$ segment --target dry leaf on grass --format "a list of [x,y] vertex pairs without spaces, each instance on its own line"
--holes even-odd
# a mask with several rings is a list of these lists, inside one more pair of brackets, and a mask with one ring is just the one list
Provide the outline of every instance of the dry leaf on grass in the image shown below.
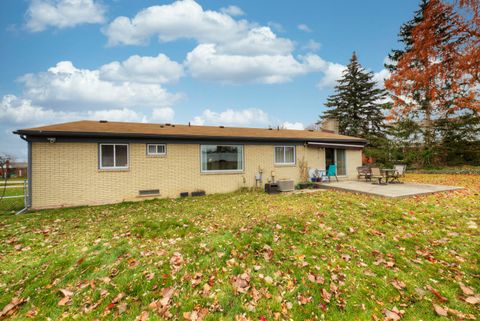
[[65,289],[60,289],[59,292],[61,292],[62,296],[62,298],[58,303],[59,306],[65,306],[70,304],[71,302],[71,297],[72,297],[74,293],[72,291]]
[[433,307],[436,313],[441,316],[448,316],[448,308],[445,308],[440,306],[436,304],[433,304]]
[[459,283],[459,285],[464,295],[470,296],[474,295],[474,292],[472,288],[467,286],[462,283]]
[[2,319],[7,316],[11,316],[13,314],[18,310],[19,306],[26,302],[29,299],[19,298],[16,297],[12,299],[11,302],[6,305],[0,312],[0,319]]

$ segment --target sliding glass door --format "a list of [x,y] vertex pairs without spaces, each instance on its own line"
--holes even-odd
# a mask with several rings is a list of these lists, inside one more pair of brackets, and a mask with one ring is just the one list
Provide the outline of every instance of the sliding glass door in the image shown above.
[[329,165],[334,164],[338,165],[337,166],[337,175],[340,176],[344,176],[347,174],[346,171],[346,151],[345,149],[341,149],[325,148],[325,163],[326,167],[325,168],[327,169]]

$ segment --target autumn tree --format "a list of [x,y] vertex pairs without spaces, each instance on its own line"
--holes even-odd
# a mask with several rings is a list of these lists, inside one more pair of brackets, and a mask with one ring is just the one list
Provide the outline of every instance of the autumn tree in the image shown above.
[[454,7],[439,0],[423,0],[413,19],[401,27],[400,40],[404,45],[403,50],[394,50],[390,55],[391,62],[388,66],[391,72],[390,78],[385,81],[385,86],[390,92],[393,104],[389,118],[399,121],[406,118],[416,121],[422,129],[425,166],[432,163],[432,146],[435,146],[435,124],[438,119],[447,118],[453,115],[469,113],[476,113],[478,109],[478,93],[475,89],[475,83],[471,74],[472,66],[464,66],[464,60],[469,44],[469,37],[466,25],[460,15],[454,11]]
[[349,63],[335,89],[335,93],[328,98],[325,104],[328,110],[324,112],[322,118],[336,118],[339,124],[339,131],[343,134],[368,138],[375,136],[381,136],[384,131],[384,115],[382,112],[383,105],[381,101],[385,99],[386,94],[384,90],[379,88],[377,83],[373,79],[373,73],[365,70],[358,61],[356,54],[354,52]]

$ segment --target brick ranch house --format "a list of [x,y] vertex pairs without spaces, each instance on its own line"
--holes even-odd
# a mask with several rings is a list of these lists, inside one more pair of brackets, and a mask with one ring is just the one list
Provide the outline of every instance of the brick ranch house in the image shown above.
[[306,161],[310,168],[325,169],[328,164],[336,162],[338,178],[356,178],[356,167],[362,166],[362,149],[366,141],[359,138],[340,135],[327,131],[271,129],[179,125],[96,121],[78,121],[14,131],[28,142],[30,207],[35,209],[112,203],[149,197],[178,197],[180,193],[202,190],[208,193],[232,192],[242,187],[260,186],[272,179],[290,179],[297,183],[301,180],[299,162]]

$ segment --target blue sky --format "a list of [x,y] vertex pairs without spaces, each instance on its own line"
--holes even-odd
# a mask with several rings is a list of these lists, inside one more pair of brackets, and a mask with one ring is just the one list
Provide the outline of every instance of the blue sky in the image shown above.
[[11,130],[45,124],[83,119],[103,119],[129,121],[165,122],[261,127],[282,125],[291,128],[301,128],[316,121],[325,101],[352,52],[356,51],[361,63],[381,80],[388,74],[383,68],[384,59],[392,48],[398,47],[397,36],[401,24],[410,19],[418,4],[418,0],[320,1],[215,1],[85,0],[2,0],[0,4],[0,120],[0,152],[12,154],[21,159],[25,158],[26,146],[19,138],[11,134]]

